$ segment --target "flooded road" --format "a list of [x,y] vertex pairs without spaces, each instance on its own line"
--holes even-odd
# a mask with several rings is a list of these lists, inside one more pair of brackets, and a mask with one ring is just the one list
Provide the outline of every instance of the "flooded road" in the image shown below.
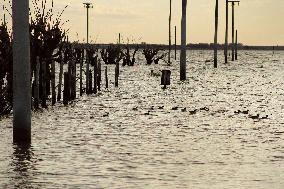
[[[221,62],[218,69],[213,69],[213,62],[204,62],[213,58],[212,51],[188,51],[187,82],[179,82],[179,66],[178,61],[169,67],[164,64],[147,66],[141,55],[138,64],[133,67],[122,67],[119,80],[119,88],[113,88],[114,76],[110,75],[110,90],[103,89],[101,94],[81,97],[68,107],[59,104],[41,112],[33,114],[32,145],[19,147],[12,144],[12,117],[1,119],[0,124],[0,188],[187,188],[234,189],[238,188],[279,189],[284,188],[284,52],[278,52],[273,56],[269,51],[240,51],[239,60],[225,65]],[[172,85],[165,90],[160,89],[160,76],[150,76],[151,70],[158,74],[160,69],[170,69],[172,73]],[[110,74],[114,74],[114,67],[110,67]],[[223,52],[219,52],[221,58]]]

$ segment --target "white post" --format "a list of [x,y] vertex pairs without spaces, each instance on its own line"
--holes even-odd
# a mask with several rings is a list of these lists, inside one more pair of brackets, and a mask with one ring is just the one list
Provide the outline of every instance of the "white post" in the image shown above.
[[30,50],[29,27],[29,0],[13,0],[12,3],[13,34],[13,141],[16,143],[31,143],[31,88],[30,79],[31,75],[30,68]]
[[180,62],[180,80],[186,80],[186,14],[187,4],[187,0],[182,0],[182,12],[181,29],[181,45]]

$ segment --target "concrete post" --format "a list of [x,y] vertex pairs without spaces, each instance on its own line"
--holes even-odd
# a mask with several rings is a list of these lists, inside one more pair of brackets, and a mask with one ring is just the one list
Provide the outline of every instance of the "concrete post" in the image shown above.
[[29,23],[29,0],[13,0],[12,3],[13,34],[13,139],[14,143],[31,143],[31,85],[30,80],[31,75],[30,66],[30,46]]

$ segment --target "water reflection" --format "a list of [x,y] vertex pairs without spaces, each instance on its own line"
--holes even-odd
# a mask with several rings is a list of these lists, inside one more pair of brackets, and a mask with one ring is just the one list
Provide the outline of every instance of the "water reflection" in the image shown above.
[[15,176],[11,177],[11,182],[10,182],[14,187],[15,188],[33,188],[32,183],[32,171],[35,170],[35,164],[33,156],[33,150],[31,145],[29,144],[14,144],[13,149],[13,155],[11,167]]

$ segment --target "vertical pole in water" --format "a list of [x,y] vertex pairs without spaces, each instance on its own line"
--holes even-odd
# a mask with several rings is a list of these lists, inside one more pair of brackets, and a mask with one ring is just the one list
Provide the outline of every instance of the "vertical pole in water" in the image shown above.
[[238,30],[236,30],[236,36],[235,49],[235,60],[238,60]]
[[214,68],[217,68],[217,57],[218,49],[217,45],[218,39],[218,0],[216,0],[215,15],[215,29],[214,44]]
[[177,58],[177,29],[175,25],[175,61]]
[[225,39],[225,49],[224,47],[225,51],[224,49],[225,59],[225,63],[228,63],[228,3],[229,5],[228,0],[226,0],[226,24]]
[[42,70],[42,100],[41,98],[42,102],[42,106],[43,108],[47,108],[46,99],[47,99],[46,88],[47,90],[46,83],[47,76],[46,69],[46,64],[45,60],[43,61],[42,62],[41,68]]
[[105,68],[105,80],[106,88],[108,88],[108,72],[107,74],[108,70],[107,65]]
[[90,74],[89,76],[90,69],[89,68],[89,54],[87,49],[86,51],[86,94],[89,94],[89,90],[92,90],[90,89],[89,88],[89,81],[90,77],[89,79]]
[[235,57],[234,54],[234,46],[235,48],[234,43],[235,43],[234,38],[235,29],[234,28],[234,2],[232,2],[232,60],[233,62]]
[[89,94],[92,94],[93,91],[92,86],[93,82],[92,84],[92,72],[90,69],[89,76],[90,74],[89,79],[90,79],[89,84]]
[[97,85],[98,81],[97,83],[98,77],[98,70],[97,59],[94,63],[94,84],[93,93],[96,94],[97,93],[97,89],[98,83]]
[[98,86],[98,91],[102,90],[101,89],[101,62],[99,58],[98,63],[98,80],[97,78]]
[[181,46],[180,63],[180,79],[181,81],[186,80],[186,14],[187,4],[187,0],[182,0],[182,11],[181,28]]
[[13,143],[31,143],[31,87],[30,80],[31,76],[30,65],[30,55],[29,22],[29,0],[13,0],[12,3],[13,34]]
[[36,63],[35,76],[35,81],[34,96],[34,105],[35,109],[39,109],[39,80],[40,64],[39,58],[37,55],[36,59]]
[[56,102],[56,96],[55,81],[55,62],[56,61],[52,60],[51,67],[52,70],[51,75],[51,79],[52,93],[52,104],[53,106]]
[[83,66],[84,54],[84,50],[81,50],[80,55],[81,55],[79,60],[80,62],[80,96],[84,95],[83,94],[83,82],[82,78],[83,74]]
[[115,87],[118,87],[118,83],[119,73],[119,68],[118,64],[116,64],[115,71]]
[[57,97],[57,101],[60,101],[61,100],[61,96],[62,90],[61,92],[62,87],[63,73],[63,69],[64,63],[62,57],[62,53],[61,51],[59,57],[60,65],[59,78],[58,93]]
[[168,64],[171,64],[171,58],[170,60],[171,56],[171,24],[172,10],[172,0],[170,0],[170,7],[169,22],[169,51],[168,60]]
[[64,74],[64,84],[63,99],[63,103],[65,106],[68,105],[69,100],[70,96],[69,81],[69,74],[70,73],[66,72]]

